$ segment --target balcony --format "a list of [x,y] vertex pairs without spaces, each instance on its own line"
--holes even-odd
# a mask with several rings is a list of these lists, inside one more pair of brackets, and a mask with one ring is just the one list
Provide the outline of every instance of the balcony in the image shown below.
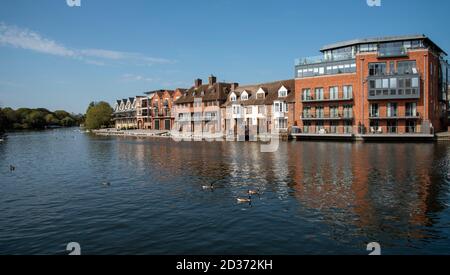
[[293,127],[291,134],[294,137],[301,137],[330,138],[351,138],[355,132],[354,130],[355,126],[305,126],[301,127]]
[[304,121],[322,121],[326,120],[330,121],[349,120],[353,120],[353,114],[351,113],[328,114],[316,115],[312,114],[304,113],[301,118]]
[[303,97],[302,100],[303,103],[307,103],[324,102],[332,102],[345,101],[349,101],[353,100],[353,96],[340,98],[315,98],[311,96],[312,97]]
[[367,79],[369,87],[368,88],[368,100],[374,100],[397,99],[420,99],[420,83],[421,81],[420,76],[417,72],[416,74],[403,74],[401,75],[397,74],[369,76]]
[[416,114],[407,111],[404,115],[396,115],[398,114],[392,115],[381,116],[379,115],[370,115],[369,113],[369,119],[372,120],[417,120],[421,119],[421,117],[420,113],[414,113]]
[[385,58],[400,57],[404,57],[408,55],[407,50],[407,49],[402,46],[385,46],[381,45],[378,51],[378,58]]

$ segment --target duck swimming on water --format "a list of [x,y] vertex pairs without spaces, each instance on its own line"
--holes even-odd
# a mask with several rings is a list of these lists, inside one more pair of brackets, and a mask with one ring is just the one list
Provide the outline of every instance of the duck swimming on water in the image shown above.
[[212,190],[216,187],[214,187],[214,183],[213,181],[210,185],[206,185],[202,186],[202,189],[205,190]]
[[251,195],[249,195],[248,198],[237,198],[238,203],[251,203]]
[[257,190],[249,190],[248,189],[247,194],[252,195],[260,195],[260,193],[259,189]]
[[16,167],[12,165],[10,165],[10,170],[11,172],[15,171]]

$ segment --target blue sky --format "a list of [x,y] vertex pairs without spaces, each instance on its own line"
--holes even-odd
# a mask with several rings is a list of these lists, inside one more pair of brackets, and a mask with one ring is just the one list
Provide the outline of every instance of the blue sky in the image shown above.
[[0,0],[0,107],[44,107],[52,110],[63,109],[73,112],[84,112],[90,101],[105,100],[112,103],[117,98],[138,95],[153,89],[185,87],[191,86],[195,77],[206,79],[212,72],[222,81],[238,82],[244,84],[292,78],[294,74],[294,59],[303,56],[318,55],[322,45],[353,38],[409,34],[426,34],[446,51],[450,53],[450,31],[447,21],[450,1],[444,0],[381,0],[381,7],[369,7],[365,0],[213,0],[81,0],[81,7],[75,8],[68,7],[65,0]]

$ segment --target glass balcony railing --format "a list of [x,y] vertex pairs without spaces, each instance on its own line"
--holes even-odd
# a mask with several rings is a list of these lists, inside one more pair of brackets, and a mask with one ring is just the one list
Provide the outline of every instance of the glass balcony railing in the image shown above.
[[407,56],[407,49],[403,47],[380,47],[378,53],[378,57],[400,57]]

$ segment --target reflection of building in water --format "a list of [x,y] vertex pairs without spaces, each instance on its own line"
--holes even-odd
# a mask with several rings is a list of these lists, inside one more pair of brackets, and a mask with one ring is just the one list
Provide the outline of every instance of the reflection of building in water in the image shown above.
[[324,143],[302,143],[295,147],[296,153],[292,152],[288,155],[292,178],[297,182],[294,187],[295,195],[303,205],[313,210],[321,212],[325,217],[337,224],[341,222],[369,231],[378,232],[382,228],[385,232],[408,238],[425,238],[419,227],[433,225],[429,212],[440,211],[444,206],[440,205],[438,200],[440,185],[438,177],[431,174],[433,162],[433,152],[429,145],[401,144],[346,144]]

